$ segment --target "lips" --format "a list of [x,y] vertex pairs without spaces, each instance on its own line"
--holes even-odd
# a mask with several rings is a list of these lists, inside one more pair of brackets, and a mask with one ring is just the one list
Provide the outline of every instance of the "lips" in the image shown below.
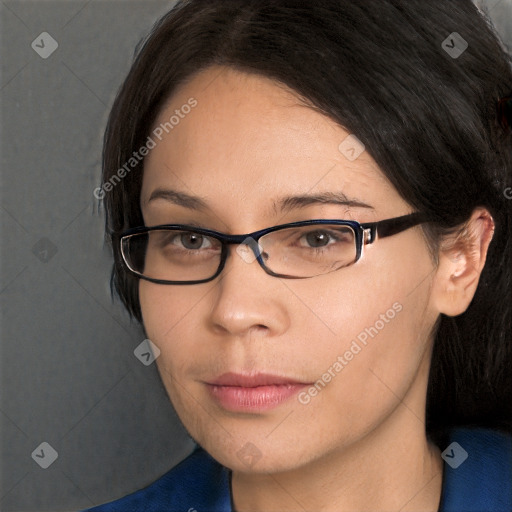
[[226,373],[213,380],[208,382],[210,384],[220,386],[232,386],[250,388],[261,386],[265,386],[295,384],[307,384],[294,379],[270,374],[263,374],[263,373],[252,375],[248,375],[232,373]]
[[210,396],[224,409],[236,412],[262,412],[277,407],[309,384],[291,378],[268,374],[262,374],[248,375],[232,373],[227,373],[206,383]]

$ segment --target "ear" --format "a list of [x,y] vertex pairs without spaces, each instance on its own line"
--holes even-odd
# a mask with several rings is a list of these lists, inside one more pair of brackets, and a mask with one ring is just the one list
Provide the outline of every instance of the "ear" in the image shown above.
[[439,254],[439,261],[433,284],[432,295],[436,308],[439,312],[449,316],[457,316],[466,310],[473,299],[486,258],[489,245],[492,239],[494,231],[494,220],[488,211],[483,208],[476,208],[470,218],[458,232],[445,238],[441,243]]

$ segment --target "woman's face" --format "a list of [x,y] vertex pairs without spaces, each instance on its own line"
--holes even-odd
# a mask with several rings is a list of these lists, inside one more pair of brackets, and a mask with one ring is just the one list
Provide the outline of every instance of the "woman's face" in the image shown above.
[[[281,279],[266,274],[256,261],[248,262],[232,245],[223,273],[211,282],[192,285],[161,285],[141,280],[139,292],[146,335],[162,351],[156,361],[162,379],[176,411],[192,437],[225,466],[243,471],[274,471],[291,469],[349,447],[386,424],[422,431],[431,345],[430,333],[438,314],[430,294],[435,269],[419,228],[413,228],[365,246],[362,258],[354,265],[310,279]],[[153,128],[175,116],[172,126],[146,157],[141,202],[145,225],[193,224],[230,234],[243,234],[283,223],[313,219],[350,219],[365,223],[400,216],[413,211],[383,175],[366,150],[355,159],[342,143],[349,133],[328,118],[301,104],[293,94],[269,79],[219,67],[204,70],[175,94],[161,112]],[[250,389],[250,381],[215,387],[211,384],[226,373],[246,375],[269,374],[301,385],[279,387],[271,376],[267,388]],[[277,207],[282,197],[342,193],[354,204],[291,201],[283,212]],[[202,210],[174,202],[169,195],[148,200],[158,188],[200,197],[208,206]],[[193,108],[182,108],[192,97],[198,102]]]

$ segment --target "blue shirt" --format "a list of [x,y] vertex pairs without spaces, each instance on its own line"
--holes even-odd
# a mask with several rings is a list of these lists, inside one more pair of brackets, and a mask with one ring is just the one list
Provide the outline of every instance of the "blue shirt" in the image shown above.
[[[447,449],[443,452],[444,466],[441,501],[438,512],[512,512],[512,436],[486,429],[473,429],[465,428],[452,431]],[[148,487],[115,501],[89,509],[85,512],[233,512],[230,494],[230,470],[222,466],[202,449],[198,447],[192,454]]]

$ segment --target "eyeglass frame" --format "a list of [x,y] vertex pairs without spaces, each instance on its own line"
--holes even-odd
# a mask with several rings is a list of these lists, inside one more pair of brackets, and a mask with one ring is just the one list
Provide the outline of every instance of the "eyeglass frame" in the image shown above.
[[[228,245],[239,244],[249,245],[253,251],[257,261],[268,275],[290,279],[309,279],[316,276],[290,276],[276,273],[267,267],[261,257],[261,253],[257,251],[259,239],[265,235],[282,229],[312,225],[334,225],[351,227],[355,235],[356,256],[354,261],[344,267],[339,267],[336,271],[356,263],[362,256],[364,246],[373,243],[377,238],[385,238],[402,232],[430,220],[426,215],[420,212],[414,212],[409,214],[370,223],[361,223],[351,220],[329,219],[315,219],[282,224],[259,230],[251,233],[239,235],[231,235],[196,226],[179,224],[167,224],[148,227],[144,226],[129,229],[119,233],[115,232],[111,234],[114,243],[119,243],[119,248],[124,265],[129,272],[139,278],[158,284],[180,285],[199,284],[211,281],[218,277],[223,270],[229,254]],[[171,230],[192,232],[217,239],[221,244],[221,256],[218,268],[214,275],[207,279],[187,281],[172,281],[156,279],[144,275],[130,267],[123,249],[123,240],[132,236],[158,230]]]

